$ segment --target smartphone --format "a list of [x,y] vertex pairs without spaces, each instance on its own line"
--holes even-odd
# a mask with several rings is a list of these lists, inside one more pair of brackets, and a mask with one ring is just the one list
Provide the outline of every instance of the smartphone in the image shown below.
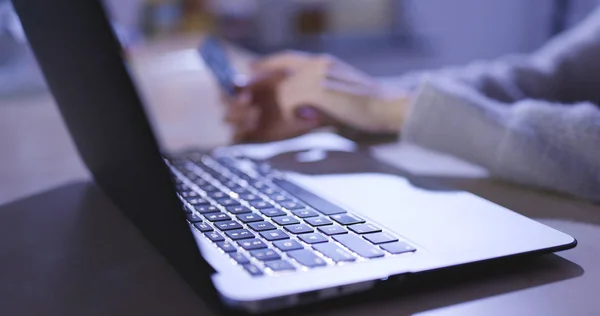
[[229,59],[225,48],[220,39],[213,35],[208,35],[198,49],[200,55],[214,76],[223,91],[232,97],[236,92],[235,80],[237,73],[234,68]]

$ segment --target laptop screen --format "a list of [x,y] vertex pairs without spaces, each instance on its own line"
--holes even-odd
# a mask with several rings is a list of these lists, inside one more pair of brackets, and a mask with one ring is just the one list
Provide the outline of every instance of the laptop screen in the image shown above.
[[120,45],[107,18],[104,8],[99,0],[14,0],[14,6],[20,18],[30,44],[80,155],[102,190],[191,285],[212,303],[217,295],[211,280],[212,268],[202,257],[194,238],[187,224],[168,169],[164,162],[138,94],[125,66]]

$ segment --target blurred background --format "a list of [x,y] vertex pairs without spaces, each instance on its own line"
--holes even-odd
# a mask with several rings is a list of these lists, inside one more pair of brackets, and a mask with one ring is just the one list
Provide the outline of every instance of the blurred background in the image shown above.
[[[127,49],[131,71],[151,117],[159,141],[170,150],[186,147],[209,147],[227,144],[230,139],[230,131],[222,121],[223,109],[215,82],[205,69],[196,51],[204,33],[213,32],[229,40],[237,52],[234,62],[242,71],[249,58],[286,48],[332,53],[368,73],[391,81],[408,71],[463,64],[478,59],[489,59],[508,54],[532,52],[556,33],[575,24],[588,14],[598,0],[513,0],[491,1],[469,0],[103,0],[113,25],[123,45]],[[51,96],[47,90],[9,0],[0,0],[0,204],[70,181],[84,179],[89,176],[78,156]]]
[[[511,0],[495,1],[461,0],[446,1],[440,0],[103,0],[110,12],[116,29],[125,45],[133,45],[149,41],[157,41],[186,34],[210,31],[217,33],[256,53],[266,53],[285,48],[289,48],[332,53],[371,74],[385,76],[398,75],[408,70],[433,68],[445,65],[461,64],[476,59],[487,59],[510,53],[519,53],[533,51],[554,34],[580,20],[596,4],[595,0]],[[35,63],[26,48],[25,39],[20,30],[18,20],[12,11],[9,0],[0,0],[0,96],[43,89],[43,82],[36,73]]]

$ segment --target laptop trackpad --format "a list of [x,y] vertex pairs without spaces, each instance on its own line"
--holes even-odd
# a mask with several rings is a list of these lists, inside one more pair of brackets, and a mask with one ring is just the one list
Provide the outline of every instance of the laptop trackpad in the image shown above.
[[288,179],[305,188],[350,211],[355,212],[385,227],[421,247],[435,252],[463,259],[474,260],[481,258],[505,255],[553,246],[565,242],[564,235],[538,223],[467,192],[457,191],[430,190],[415,186],[401,176],[378,173],[363,173],[328,175],[309,175],[287,172]]

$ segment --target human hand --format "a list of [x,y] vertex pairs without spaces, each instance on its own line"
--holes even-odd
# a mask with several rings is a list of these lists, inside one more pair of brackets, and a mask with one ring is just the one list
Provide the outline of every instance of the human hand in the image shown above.
[[275,141],[301,135],[321,126],[325,126],[325,121],[313,110],[307,107],[298,109],[299,114],[287,120],[284,119],[276,97],[277,88],[290,74],[284,69],[255,71],[253,77],[247,81],[237,84],[237,93],[233,96],[222,94],[222,99],[227,106],[226,110],[225,121],[233,127],[234,132],[233,139],[234,143],[262,142]]
[[278,140],[300,135],[321,126],[349,127],[363,131],[375,133],[380,132],[399,132],[408,99],[403,96],[388,94],[377,82],[367,75],[331,56],[296,52],[282,52],[259,60],[251,65],[252,75],[248,82],[240,83],[238,93],[233,97],[224,97],[227,108],[226,121],[235,128],[234,142],[254,142]]

